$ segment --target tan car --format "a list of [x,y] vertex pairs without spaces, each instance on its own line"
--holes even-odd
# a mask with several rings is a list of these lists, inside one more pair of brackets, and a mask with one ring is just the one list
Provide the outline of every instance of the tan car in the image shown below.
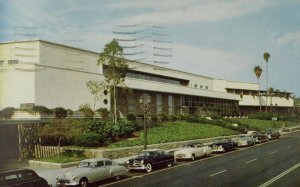
[[80,161],[78,167],[67,170],[63,175],[64,176],[58,176],[56,177],[57,181],[57,185],[62,186],[79,186],[84,187],[91,183],[97,182],[109,178],[114,178],[119,181],[120,177],[125,176],[128,174],[127,169],[123,166],[118,165],[118,164],[111,160],[106,158],[95,158],[93,159],[88,159]]

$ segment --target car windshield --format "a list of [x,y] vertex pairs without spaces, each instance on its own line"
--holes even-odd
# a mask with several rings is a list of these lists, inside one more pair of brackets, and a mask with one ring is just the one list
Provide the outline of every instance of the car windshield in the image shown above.
[[187,144],[183,147],[195,147],[195,145],[193,144]]
[[155,152],[151,151],[144,151],[138,154],[140,155],[137,156],[151,156],[155,155]]
[[83,161],[84,162],[79,162],[79,163],[78,167],[81,168],[87,168],[92,167],[92,163],[91,162]]

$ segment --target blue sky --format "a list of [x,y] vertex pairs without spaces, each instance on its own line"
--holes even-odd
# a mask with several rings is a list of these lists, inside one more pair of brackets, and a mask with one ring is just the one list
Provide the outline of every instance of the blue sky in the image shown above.
[[[282,91],[290,91],[300,97],[300,0],[183,0],[166,0],[162,1],[152,0],[43,0],[0,0],[0,41],[9,41],[29,39],[41,39],[91,50],[97,52],[103,51],[103,46],[114,38],[137,40],[124,42],[119,41],[122,46],[139,46],[133,49],[126,49],[124,53],[137,55],[127,55],[126,58],[139,59],[146,63],[155,64],[206,76],[237,81],[256,82],[256,78],[253,72],[254,66],[259,65],[265,70],[265,64],[262,56],[265,51],[269,52],[271,56],[269,64],[269,85]],[[266,70],[261,77],[262,88],[265,88],[266,76]],[[153,50],[154,46],[172,50]],[[153,40],[166,41],[158,43],[153,42]],[[152,54],[163,54],[160,57]],[[154,63],[156,61],[169,63]],[[160,35],[152,35],[156,32]]]

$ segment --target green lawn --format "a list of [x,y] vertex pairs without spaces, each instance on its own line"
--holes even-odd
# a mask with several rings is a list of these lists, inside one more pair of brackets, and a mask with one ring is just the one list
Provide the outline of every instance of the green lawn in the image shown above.
[[248,119],[242,118],[244,119],[237,119],[239,118],[235,119],[239,121],[242,123],[247,124],[251,127],[256,127],[260,129],[260,130],[264,130],[268,128],[279,128],[283,127],[283,123],[285,127],[287,127],[297,125],[297,123],[296,122],[284,121],[274,121],[276,122],[269,120],[270,121],[264,120],[252,119]]
[[[172,142],[197,139],[214,137],[221,136],[231,135],[235,134],[239,134],[239,132],[216,126],[205,124],[198,124],[185,122],[179,121],[181,122],[167,122],[160,126],[148,129],[148,144],[154,144]],[[143,145],[143,133],[136,139],[131,139],[118,142],[112,144],[108,147],[128,147],[140,145]]]

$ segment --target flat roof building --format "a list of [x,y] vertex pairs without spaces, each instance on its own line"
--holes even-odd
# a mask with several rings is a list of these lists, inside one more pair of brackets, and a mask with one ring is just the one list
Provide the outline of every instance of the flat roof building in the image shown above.
[[[67,109],[78,110],[80,105],[87,104],[94,106],[94,99],[86,85],[89,80],[103,80],[106,67],[97,66],[96,64],[99,57],[99,53],[46,41],[42,40],[31,40],[29,41],[21,41],[0,43],[0,110],[9,107],[20,108],[21,105],[34,105],[45,106],[49,108],[63,107]],[[190,113],[200,114],[213,112],[223,116],[233,116],[246,115],[252,112],[259,111],[259,105],[265,106],[266,100],[265,91],[259,92],[258,84],[217,79],[135,61],[128,61],[129,68],[125,83],[131,90],[130,94],[122,92],[120,88],[117,93],[117,103],[119,115],[125,115],[129,113],[138,113],[138,98],[142,95],[147,95],[151,96],[151,113],[175,114]],[[275,111],[286,113],[290,108],[294,106],[294,101],[289,92],[273,92],[272,97],[268,97],[268,105],[273,107]],[[95,108],[104,108],[111,109],[111,95],[104,90],[101,100],[97,102]],[[262,95],[259,101],[259,93]]]

